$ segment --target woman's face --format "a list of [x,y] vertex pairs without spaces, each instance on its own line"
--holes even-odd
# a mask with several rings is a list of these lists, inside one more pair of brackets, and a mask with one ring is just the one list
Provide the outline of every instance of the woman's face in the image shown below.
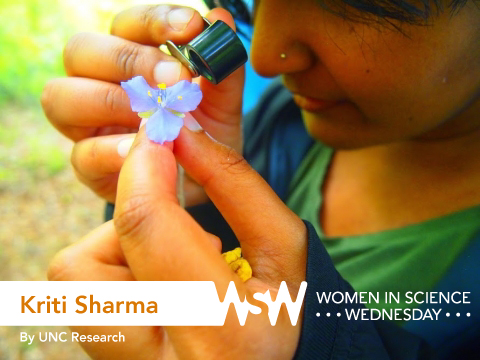
[[[256,8],[251,58],[254,69],[262,76],[282,75],[284,85],[296,95],[295,99],[302,109],[303,117],[308,130],[314,137],[334,147],[350,148],[415,139],[430,139],[452,137],[480,127],[480,7],[470,2],[452,17],[448,11],[433,19],[431,25],[419,26],[396,23],[403,32],[374,23],[368,25],[350,22],[323,9],[316,0],[261,0],[256,2]],[[319,101],[307,101],[306,96]]]

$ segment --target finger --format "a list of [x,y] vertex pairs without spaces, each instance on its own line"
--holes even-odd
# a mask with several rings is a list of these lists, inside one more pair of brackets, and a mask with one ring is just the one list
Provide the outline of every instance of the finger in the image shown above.
[[[230,281],[239,281],[220,256],[217,249],[212,244],[210,235],[203,230],[178,203],[176,195],[176,175],[177,165],[171,149],[167,146],[161,146],[148,140],[142,126],[120,172],[114,217],[116,230],[124,253],[135,277],[139,280],[199,281],[204,280],[214,280],[219,291],[226,291]],[[239,282],[239,287],[244,285]]]
[[99,135],[99,128],[106,127],[118,127],[134,129],[138,129],[141,119],[131,111],[129,99],[124,91],[119,85],[97,80],[81,78],[60,78],[49,81],[45,86],[42,96],[42,106],[47,117],[55,127],[65,135],[73,140],[78,141],[87,137]]
[[126,135],[114,135],[91,138],[88,138],[79,142],[74,146],[71,157],[72,164],[78,173],[89,180],[95,181],[113,173],[117,173],[121,168],[135,137],[135,134],[130,134]]
[[[58,253],[50,265],[48,275],[49,280],[56,281],[131,281],[135,280],[128,267],[119,244],[112,220],[95,229],[79,241]],[[72,331],[78,332],[83,335],[117,335],[121,332],[125,337],[125,342],[110,342],[104,343],[86,342],[81,344],[93,359],[130,359],[134,358],[149,359],[157,358],[164,339],[164,332],[163,328],[121,326],[72,326]]]
[[207,234],[207,235],[214,248],[216,249],[218,253],[221,253],[222,249],[222,243],[220,239],[216,236],[212,234],[208,233]]
[[170,40],[177,44],[186,44],[203,30],[204,24],[202,17],[195,9],[188,7],[163,4],[159,5],[139,5],[126,10],[120,13],[114,18],[111,28],[111,34],[139,43],[149,45],[159,45],[164,44],[166,40]]
[[[138,44],[115,36],[90,33],[81,33],[73,36],[68,42],[64,50],[64,63],[66,71],[69,76],[86,77],[116,83],[127,80],[137,75],[142,75],[149,83],[154,84],[153,73],[154,66],[162,61],[174,61],[179,64],[174,58],[164,53],[157,48]],[[190,80],[190,75],[187,69],[178,65],[176,76],[176,81],[181,79]]]
[[214,141],[203,132],[192,132],[184,127],[175,143],[175,154],[177,159],[191,177],[201,185],[232,228],[241,244],[244,257],[248,259],[258,277],[274,278],[287,281],[291,279],[297,282],[304,280],[306,261],[306,230],[302,221],[282,202],[263,178],[250,167],[243,157],[230,148]]
[[80,240],[59,252],[51,262],[48,271],[48,279],[51,281],[118,281],[130,281],[134,279],[126,264],[125,258],[118,243],[118,239],[114,230],[113,223],[114,222],[110,221],[103,224],[85,236]]
[[115,202],[118,174],[132,144],[136,134],[130,134],[128,135],[116,135],[88,138],[76,143],[72,150],[71,161],[77,178],[101,197],[112,203]]

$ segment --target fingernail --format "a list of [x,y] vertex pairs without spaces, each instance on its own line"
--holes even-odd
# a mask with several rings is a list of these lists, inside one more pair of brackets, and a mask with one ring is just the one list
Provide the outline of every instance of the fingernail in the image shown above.
[[128,138],[127,138],[120,141],[117,146],[117,151],[120,156],[124,158],[126,158],[134,141],[135,137],[133,136]]
[[175,84],[179,80],[181,72],[181,68],[182,66],[180,62],[176,61],[161,61],[155,66],[154,71],[154,78],[157,83]]
[[203,130],[203,129],[193,116],[186,116],[184,119],[184,124],[187,128],[188,129],[194,132],[199,132]]
[[181,31],[185,29],[192,18],[194,14],[194,10],[190,8],[179,8],[170,11],[167,16],[168,22],[173,29],[177,31]]

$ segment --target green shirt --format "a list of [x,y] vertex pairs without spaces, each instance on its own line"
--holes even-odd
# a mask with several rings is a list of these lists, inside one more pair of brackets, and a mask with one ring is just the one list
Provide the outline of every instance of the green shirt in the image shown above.
[[395,303],[387,304],[383,302],[385,292],[399,292],[404,300],[404,294],[409,291],[432,291],[437,283],[444,275],[455,260],[480,229],[480,205],[421,223],[372,234],[340,237],[328,237],[323,234],[318,215],[322,204],[321,188],[334,150],[316,142],[303,160],[290,185],[287,205],[302,218],[312,223],[339,272],[353,287],[358,292],[380,292],[380,304],[370,304],[371,307],[379,309],[400,308],[415,308],[416,304]]

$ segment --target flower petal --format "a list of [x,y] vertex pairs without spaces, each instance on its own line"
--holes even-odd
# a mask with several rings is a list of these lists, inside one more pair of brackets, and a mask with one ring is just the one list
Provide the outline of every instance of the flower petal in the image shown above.
[[173,141],[178,137],[180,130],[183,125],[183,119],[177,116],[162,108],[159,108],[149,119],[146,124],[146,133],[148,138],[155,143],[162,144],[166,141]]
[[138,112],[145,112],[154,109],[158,107],[158,105],[154,99],[148,95],[149,90],[151,94],[157,91],[149,86],[145,79],[141,76],[137,76],[125,82],[121,82],[121,86],[126,92],[130,100],[131,107],[133,111]]
[[198,105],[201,101],[203,96],[199,86],[195,83],[191,83],[185,80],[183,80],[166,89],[167,92],[166,103],[165,107],[180,112],[186,112],[195,110]]

